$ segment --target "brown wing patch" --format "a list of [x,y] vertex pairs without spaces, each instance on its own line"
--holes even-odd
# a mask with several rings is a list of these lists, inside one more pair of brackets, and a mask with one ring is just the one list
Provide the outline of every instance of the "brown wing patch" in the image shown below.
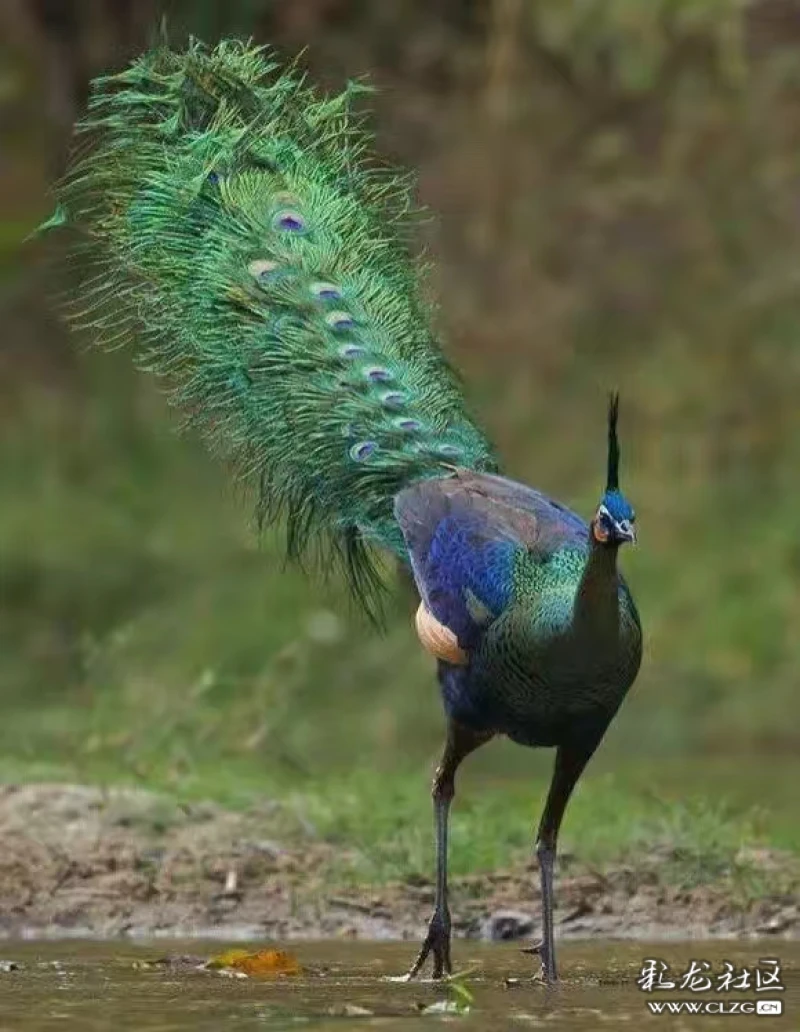
[[438,659],[444,660],[455,665],[466,665],[468,661],[468,655],[459,645],[455,634],[433,616],[421,601],[416,614],[416,630],[423,648]]

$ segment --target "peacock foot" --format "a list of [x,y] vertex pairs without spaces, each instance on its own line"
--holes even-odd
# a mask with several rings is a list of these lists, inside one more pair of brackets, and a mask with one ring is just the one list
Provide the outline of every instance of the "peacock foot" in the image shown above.
[[435,981],[452,973],[452,967],[450,949],[451,929],[449,915],[443,915],[436,912],[432,917],[426,937],[418,954],[409,972],[402,977],[402,981],[409,981],[416,977],[425,963],[429,955],[433,955],[433,967],[432,976]]
[[541,961],[541,977],[543,982],[547,985],[554,985],[558,980],[555,964],[555,958],[552,952],[548,948],[545,939],[521,950],[523,953],[540,957]]

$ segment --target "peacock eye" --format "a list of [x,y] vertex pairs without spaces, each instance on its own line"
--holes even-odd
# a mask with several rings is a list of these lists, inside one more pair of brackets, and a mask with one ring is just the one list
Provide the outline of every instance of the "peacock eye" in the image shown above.
[[248,264],[247,268],[249,273],[260,283],[266,283],[270,280],[275,278],[280,271],[280,267],[278,263],[274,261],[263,259],[256,259]]
[[377,451],[379,445],[374,441],[363,441],[355,444],[349,449],[349,454],[352,459],[359,462],[365,461]]
[[343,331],[355,327],[355,321],[351,315],[347,312],[337,310],[331,312],[325,317],[325,321],[329,327],[335,331]]
[[342,358],[349,360],[365,357],[367,353],[365,349],[355,344],[349,343],[339,348],[338,353]]
[[406,397],[404,393],[399,391],[386,391],[379,397],[384,408],[391,410],[402,409],[406,401]]
[[394,421],[394,425],[400,430],[405,433],[414,433],[421,432],[424,428],[423,424],[418,420],[413,418],[399,418]]
[[278,212],[274,217],[273,224],[276,229],[284,232],[296,234],[302,234],[306,232],[307,226],[304,217],[297,211],[290,209],[286,209]]
[[311,284],[309,288],[310,292],[317,300],[324,301],[328,301],[341,300],[342,296],[340,288],[331,282],[319,281]]

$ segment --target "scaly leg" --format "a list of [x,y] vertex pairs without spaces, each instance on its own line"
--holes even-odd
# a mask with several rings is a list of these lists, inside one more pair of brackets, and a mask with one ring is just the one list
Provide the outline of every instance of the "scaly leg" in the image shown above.
[[541,943],[527,951],[540,954],[542,967],[542,977],[547,984],[554,984],[557,980],[557,974],[554,943],[553,912],[553,882],[558,833],[567,804],[577,781],[598,744],[598,739],[580,746],[573,744],[561,746],[557,750],[554,770],[543,814],[539,825],[535,847],[540,870],[542,907],[543,937]]
[[433,978],[438,979],[452,971],[450,948],[451,922],[448,900],[447,871],[449,810],[454,794],[454,782],[456,770],[466,756],[493,737],[493,732],[475,732],[451,720],[448,724],[446,743],[441,761],[434,778],[432,794],[434,806],[436,837],[436,884],[434,910],[427,934],[419,953],[406,978],[411,980],[418,974],[429,954],[433,953]]

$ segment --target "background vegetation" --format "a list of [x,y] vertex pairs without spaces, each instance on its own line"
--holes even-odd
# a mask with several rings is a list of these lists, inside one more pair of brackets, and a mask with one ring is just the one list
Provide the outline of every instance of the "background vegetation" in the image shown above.
[[[722,799],[748,834],[800,848],[791,790],[798,773],[800,410],[800,4],[794,0],[416,0],[323,0],[200,2],[3,0],[0,32],[0,776],[128,779],[237,800],[290,787],[312,799],[320,825],[386,841],[399,815],[414,821],[427,851],[426,777],[440,740],[441,720],[429,662],[414,644],[408,598],[400,593],[381,638],[343,604],[337,590],[282,567],[277,541],[256,539],[245,501],[193,440],[181,440],[154,384],[130,371],[127,355],[90,353],[60,325],[53,298],[66,258],[55,245],[21,241],[48,212],[47,185],[64,164],[70,125],[82,108],[90,75],[116,68],[143,46],[165,12],[174,38],[241,32],[295,54],[327,88],[367,72],[381,90],[372,103],[380,151],[419,172],[419,197],[433,212],[424,232],[449,349],[511,473],[589,513],[602,484],[604,392],[617,384],[623,393],[624,485],[638,512],[641,546],[623,559],[647,626],[646,656],[641,676],[593,768],[566,829],[574,838],[638,841],[645,825],[680,839],[678,811],[689,794],[712,799],[704,827],[715,842]],[[550,760],[497,744],[468,764],[462,838],[476,841],[475,862],[496,863],[495,845],[525,846]]]

